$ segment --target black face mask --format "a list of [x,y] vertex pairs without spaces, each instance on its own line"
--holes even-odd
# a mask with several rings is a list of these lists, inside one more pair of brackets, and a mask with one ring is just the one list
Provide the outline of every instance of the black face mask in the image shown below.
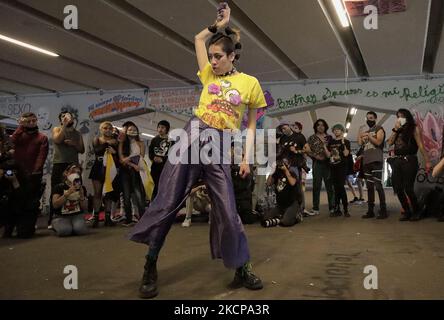
[[37,133],[39,128],[37,127],[39,126],[34,126],[36,127],[26,127],[24,128],[27,133],[30,134]]
[[375,126],[376,125],[376,121],[367,120],[367,125],[371,128]]

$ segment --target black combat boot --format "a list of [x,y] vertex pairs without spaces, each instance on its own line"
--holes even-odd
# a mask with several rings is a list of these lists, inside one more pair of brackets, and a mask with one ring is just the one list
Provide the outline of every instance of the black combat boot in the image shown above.
[[139,296],[144,299],[148,299],[153,298],[158,295],[157,282],[157,259],[153,258],[149,256],[146,256],[146,262],[144,268],[144,272],[141,284],[139,290]]

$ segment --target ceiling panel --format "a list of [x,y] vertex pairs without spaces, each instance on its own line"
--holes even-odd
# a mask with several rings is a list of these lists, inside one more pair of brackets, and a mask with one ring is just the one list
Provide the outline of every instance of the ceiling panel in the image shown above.
[[83,86],[66,81],[43,74],[39,72],[22,67],[16,66],[0,61],[0,76],[4,76],[9,79],[15,80],[21,82],[33,84],[37,84],[42,87],[50,89],[54,91],[83,91],[91,89],[91,88]]
[[88,64],[95,66],[101,69],[150,87],[179,86],[183,86],[184,83],[155,71],[152,68],[134,61],[130,61],[120,54],[99,46],[95,43],[88,42],[76,37],[74,32],[49,27],[36,19],[19,13],[15,10],[3,7],[2,8],[0,3],[0,29],[6,35],[56,52],[63,56]]
[[[161,1],[155,0],[127,0],[127,2],[144,12],[182,36],[191,42],[194,42],[194,36],[211,23],[216,11],[214,6],[208,1],[188,1],[166,0]],[[241,58],[238,63],[240,70],[256,77],[261,81],[281,81],[294,80],[291,76],[266,53],[250,38],[241,30],[241,44],[242,42]],[[196,3],[198,3],[199,14],[196,14]],[[192,60],[191,64],[197,68],[197,66]]]
[[0,91],[12,92],[16,94],[20,94],[41,93],[47,93],[50,91],[42,89],[41,89],[23,84],[1,78],[0,79]]
[[[198,81],[195,70],[196,66],[191,63],[187,63],[195,60],[194,55],[180,47],[177,46],[156,33],[143,27],[127,16],[107,5],[105,1],[73,0],[68,3],[77,6],[79,13],[79,24],[81,29],[86,32],[146,59],[173,71],[192,80]],[[64,19],[63,9],[67,2],[63,0],[54,1],[22,0],[21,2],[34,7],[60,20]],[[155,81],[159,77],[154,73],[145,75],[145,81]],[[181,61],[184,63],[172,63],[173,61],[177,62]]]
[[[235,3],[246,13],[247,13],[257,26],[270,37],[294,63],[310,78],[339,78],[344,77],[345,63],[345,56],[317,1],[311,0],[280,0],[278,6],[275,1],[252,0],[235,0]],[[350,70],[350,75],[354,72]]]
[[2,41],[0,43],[0,59],[35,69],[41,70],[51,74],[57,75],[92,87],[104,89],[126,89],[139,88],[137,86],[128,81],[122,80],[121,79],[76,63],[62,58],[54,58],[43,55],[30,50],[24,49]]
[[353,29],[367,67],[370,76],[397,75],[413,75],[422,74],[423,58],[425,47],[425,39],[428,22],[428,12],[430,0],[406,0],[407,11],[382,15],[378,16],[378,30],[368,30],[364,28],[363,17],[351,17]]

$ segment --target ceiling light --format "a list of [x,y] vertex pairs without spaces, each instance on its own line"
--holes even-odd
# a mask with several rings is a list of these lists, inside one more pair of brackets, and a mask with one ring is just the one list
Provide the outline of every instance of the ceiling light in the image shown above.
[[346,125],[346,129],[349,129],[351,124],[349,121]]
[[346,11],[341,0],[332,0],[334,6],[337,13],[339,19],[343,27],[349,27],[349,22]]
[[358,110],[357,108],[352,108],[351,111],[351,115],[356,115],[356,114]]
[[347,132],[345,133],[344,134],[344,138],[346,138],[348,134]]
[[59,57],[59,55],[53,52],[46,50],[43,49],[26,43],[0,34],[0,39],[17,45],[36,51],[54,57]]

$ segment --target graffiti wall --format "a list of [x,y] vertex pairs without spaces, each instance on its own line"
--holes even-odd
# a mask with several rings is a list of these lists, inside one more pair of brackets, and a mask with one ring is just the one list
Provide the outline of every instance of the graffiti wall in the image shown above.
[[49,139],[49,153],[44,168],[44,177],[47,182],[47,191],[44,196],[43,203],[46,207],[48,203],[50,178],[53,154],[53,144],[51,138],[52,128],[59,125],[58,116],[61,111],[70,111],[74,116],[75,121],[74,126],[83,136],[86,152],[78,158],[84,170],[83,180],[89,192],[92,193],[90,182],[87,178],[94,161],[94,153],[92,147],[92,140],[98,131],[98,125],[97,121],[114,117],[117,114],[123,116],[127,113],[131,114],[135,110],[140,111],[146,104],[146,93],[142,90],[131,90],[129,91],[116,91],[100,94],[99,92],[95,93],[84,93],[64,95],[58,96],[54,94],[36,95],[12,97],[0,97],[0,115],[14,119],[19,119],[20,115],[25,112],[32,112],[36,114],[39,120],[38,124],[41,132],[47,135]]

